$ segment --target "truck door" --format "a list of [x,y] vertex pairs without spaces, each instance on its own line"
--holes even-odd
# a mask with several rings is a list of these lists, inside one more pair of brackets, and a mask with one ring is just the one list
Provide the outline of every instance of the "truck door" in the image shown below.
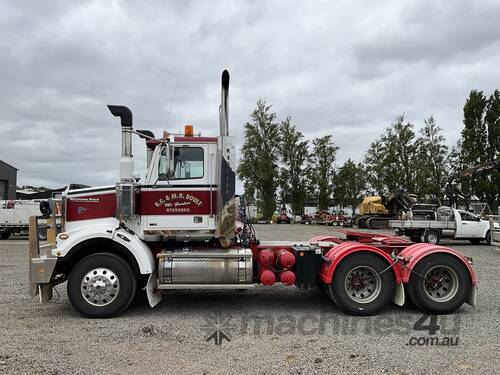
[[[173,148],[173,153],[166,158],[160,156],[168,154],[169,147],[164,145],[153,162],[148,178],[150,184],[141,189],[140,200],[140,212],[143,217],[146,230],[154,231],[210,229],[214,226],[214,214],[216,210],[216,194],[214,186],[213,156],[215,152],[216,144],[197,143],[199,144],[176,144]],[[169,176],[168,169],[169,165],[172,169]],[[174,159],[165,163],[165,161],[173,158]]]
[[457,217],[457,233],[456,238],[481,238],[483,234],[483,225],[478,217],[466,211],[458,210],[459,217]]

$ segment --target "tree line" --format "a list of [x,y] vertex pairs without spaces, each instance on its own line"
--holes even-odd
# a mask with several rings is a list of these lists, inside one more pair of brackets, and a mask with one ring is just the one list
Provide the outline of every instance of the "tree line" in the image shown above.
[[402,115],[398,116],[369,147],[362,162],[357,163],[350,159],[338,167],[336,163],[338,149],[331,134],[309,140],[293,124],[290,116],[279,122],[271,106],[261,99],[245,125],[245,141],[241,149],[241,156],[237,174],[243,182],[247,199],[256,203],[258,210],[264,218],[270,218],[278,204],[290,203],[295,214],[302,214],[306,202],[316,202],[318,209],[326,209],[333,205],[355,208],[366,194],[385,194],[401,189],[417,195],[420,201],[443,204],[447,187],[452,186],[468,199],[473,196],[486,203],[494,210],[500,203],[500,175],[497,171],[479,174],[469,177],[460,177],[459,172],[467,168],[500,158],[500,93],[497,89],[488,98],[482,91],[472,90],[464,105],[463,127],[457,144],[449,149],[442,131],[432,116],[428,117],[418,129]]

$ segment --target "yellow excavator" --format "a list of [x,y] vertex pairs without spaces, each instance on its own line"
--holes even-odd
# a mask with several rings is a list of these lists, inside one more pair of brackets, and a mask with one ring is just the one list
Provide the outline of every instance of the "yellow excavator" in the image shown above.
[[401,214],[408,211],[417,201],[416,195],[407,193],[403,190],[397,190],[386,197],[382,195],[374,195],[365,197],[358,207],[360,212],[354,220],[354,224],[358,226],[358,228],[381,229],[386,229],[389,225],[389,221],[400,218]]

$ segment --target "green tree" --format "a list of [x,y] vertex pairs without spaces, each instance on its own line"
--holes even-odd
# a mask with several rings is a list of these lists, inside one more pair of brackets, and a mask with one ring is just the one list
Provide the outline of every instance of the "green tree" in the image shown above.
[[276,117],[275,113],[271,112],[272,105],[267,105],[265,101],[261,99],[257,102],[257,106],[250,117],[251,121],[245,124],[245,141],[241,149],[241,156],[240,163],[238,167],[238,176],[243,181],[246,195],[251,199],[256,201],[258,210],[266,219],[270,219],[276,207],[276,192],[278,184],[279,171],[278,167],[280,138],[279,125],[276,121]]
[[[495,90],[493,94],[490,96],[487,104],[485,118],[487,134],[487,158],[489,162],[500,158],[500,94],[499,90]],[[493,171],[485,176],[489,182],[486,192],[486,198],[489,205],[494,212],[499,205],[500,207],[500,173],[497,171]]]
[[315,138],[312,142],[313,146],[313,150],[309,157],[308,176],[313,193],[318,199],[318,208],[322,210],[328,209],[331,199],[334,186],[335,166],[336,155],[338,148],[334,143],[331,135],[327,135],[319,138]]
[[365,155],[365,162],[366,180],[371,192],[381,194],[386,193],[388,189],[385,178],[388,173],[385,169],[389,167],[385,164],[380,162],[385,158],[385,148],[380,139],[373,141]]
[[445,144],[445,139],[441,132],[442,129],[436,125],[434,118],[432,116],[424,121],[424,126],[420,131],[420,136],[416,142],[417,155],[416,172],[416,192],[419,197],[435,200],[442,205],[443,192],[443,188],[446,184],[448,177],[447,167],[446,163],[448,148]]
[[368,181],[371,188],[380,194],[386,194],[397,189],[402,188],[410,192],[414,192],[416,185],[415,171],[416,153],[415,134],[413,129],[414,125],[404,120],[404,114],[397,117],[396,121],[389,127],[385,131],[381,137],[371,144],[370,148],[365,155],[365,166],[367,170]]
[[366,189],[366,179],[365,170],[361,163],[357,164],[350,159],[348,159],[339,170],[336,175],[335,192],[334,196],[337,203],[342,207],[350,206],[353,212],[354,214],[356,206],[363,200],[363,194]]
[[[463,164],[462,149],[462,142],[459,138],[455,146],[453,146],[447,156],[446,162],[448,173],[448,178],[445,187],[445,192],[448,198],[458,199],[463,201],[467,207],[469,206],[471,193],[470,180],[468,179],[461,179],[458,174],[467,167]],[[451,204],[456,202],[450,202]]]
[[303,213],[306,195],[306,182],[305,171],[308,154],[308,141],[304,139],[303,135],[290,121],[290,116],[280,124],[281,133],[280,152],[281,162],[280,173],[281,203],[291,203],[294,214],[299,215]]
[[[467,167],[475,166],[484,163],[488,161],[488,135],[485,118],[488,101],[482,91],[472,90],[464,106],[463,113],[464,111],[464,127],[461,134],[462,147],[461,160],[463,165]],[[472,192],[476,196],[482,201],[487,200],[490,181],[487,174],[478,174],[477,176],[461,178],[461,185]]]

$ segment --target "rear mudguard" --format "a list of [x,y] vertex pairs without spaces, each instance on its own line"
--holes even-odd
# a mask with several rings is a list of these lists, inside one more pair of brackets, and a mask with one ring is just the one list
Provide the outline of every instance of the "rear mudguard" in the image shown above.
[[[376,247],[366,244],[354,242],[347,242],[340,244],[333,247],[324,254],[324,261],[321,268],[320,275],[321,280],[325,283],[331,284],[335,270],[339,263],[346,257],[354,253],[366,252],[375,254],[386,260],[388,268],[394,261],[390,256],[390,255]],[[397,284],[402,283],[402,277],[400,267],[391,267],[391,271]]]
[[421,243],[412,245],[406,248],[397,255],[404,260],[405,266],[402,270],[402,279],[403,283],[407,283],[411,276],[412,271],[419,261],[432,254],[439,253],[449,254],[460,260],[465,266],[469,273],[470,279],[473,286],[477,285],[477,277],[470,261],[466,257],[456,250],[447,247],[425,243]]

